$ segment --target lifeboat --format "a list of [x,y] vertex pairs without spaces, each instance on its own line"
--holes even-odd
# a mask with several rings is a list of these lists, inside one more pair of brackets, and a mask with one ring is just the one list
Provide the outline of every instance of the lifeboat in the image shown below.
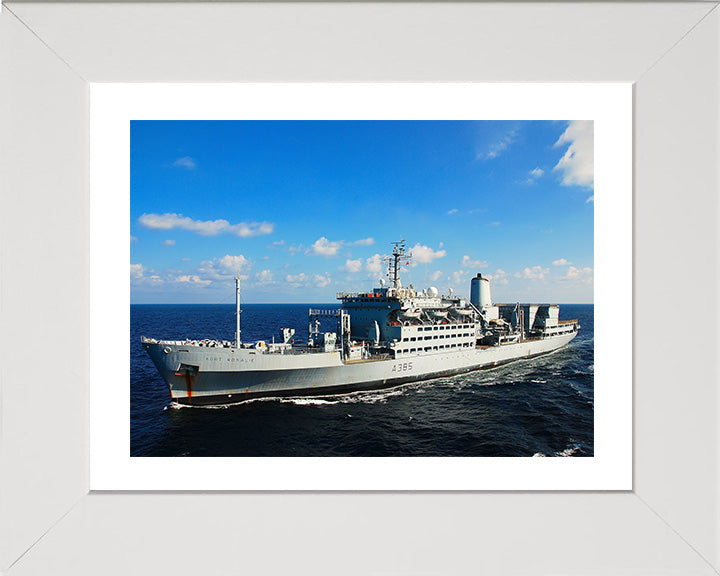
[[419,319],[421,312],[419,309],[414,310],[412,309],[405,309],[397,311],[397,317],[402,320]]
[[454,309],[453,312],[457,315],[462,317],[466,317],[471,316],[473,312],[472,309],[468,308],[457,308],[459,309]]

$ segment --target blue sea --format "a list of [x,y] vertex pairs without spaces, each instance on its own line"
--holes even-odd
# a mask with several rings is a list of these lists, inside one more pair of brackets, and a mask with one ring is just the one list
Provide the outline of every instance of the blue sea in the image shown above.
[[[166,339],[203,338],[233,340],[235,327],[234,305],[131,305],[131,456],[365,456],[506,456],[510,457],[555,456],[594,456],[594,371],[593,305],[561,305],[561,319],[578,318],[582,327],[577,338],[568,346],[552,354],[473,373],[410,384],[388,390],[327,397],[258,400],[228,407],[172,407],[168,390],[140,343],[140,335]],[[301,304],[245,304],[242,315],[242,339],[247,341],[277,337],[281,327],[297,328],[296,339],[306,340],[308,307],[332,308],[337,306]]]

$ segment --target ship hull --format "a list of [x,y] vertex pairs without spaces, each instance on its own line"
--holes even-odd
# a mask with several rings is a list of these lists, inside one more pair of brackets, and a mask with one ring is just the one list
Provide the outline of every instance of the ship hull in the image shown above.
[[403,358],[342,362],[339,351],[282,354],[232,347],[201,347],[163,342],[143,344],[169,388],[172,400],[178,404],[194,406],[232,404],[259,398],[321,396],[389,388],[408,383],[495,367],[516,360],[534,357],[555,351],[570,342],[578,333],[574,333],[489,347],[471,348],[433,354],[409,355]]

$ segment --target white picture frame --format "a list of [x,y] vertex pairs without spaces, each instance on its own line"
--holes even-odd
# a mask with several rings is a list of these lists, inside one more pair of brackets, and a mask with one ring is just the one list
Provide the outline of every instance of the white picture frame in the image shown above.
[[[445,574],[480,570],[500,574],[715,574],[720,564],[718,540],[718,394],[715,362],[716,222],[718,115],[717,98],[719,17],[715,2],[643,4],[273,5],[53,4],[9,3],[0,16],[0,75],[10,90],[2,93],[2,310],[2,511],[0,563],[3,574],[209,572],[235,570],[270,573]],[[184,493],[88,493],[88,160],[88,83],[114,81],[183,81],[518,81],[630,81],[635,83],[634,491],[611,493]],[[666,309],[677,305],[693,319],[693,340],[669,337]],[[230,53],[233,66],[214,52]]]

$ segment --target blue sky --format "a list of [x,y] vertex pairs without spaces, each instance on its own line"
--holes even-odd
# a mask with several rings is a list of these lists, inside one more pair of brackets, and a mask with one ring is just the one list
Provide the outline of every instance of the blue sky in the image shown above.
[[334,302],[336,292],[371,289],[384,274],[381,259],[392,250],[390,243],[405,238],[414,255],[413,263],[402,272],[403,283],[469,295],[470,278],[478,272],[490,277],[494,301],[593,303],[593,215],[594,209],[593,122],[580,121],[135,121],[131,122],[131,302],[136,303],[209,303],[234,301],[234,274],[241,274],[245,302]]

